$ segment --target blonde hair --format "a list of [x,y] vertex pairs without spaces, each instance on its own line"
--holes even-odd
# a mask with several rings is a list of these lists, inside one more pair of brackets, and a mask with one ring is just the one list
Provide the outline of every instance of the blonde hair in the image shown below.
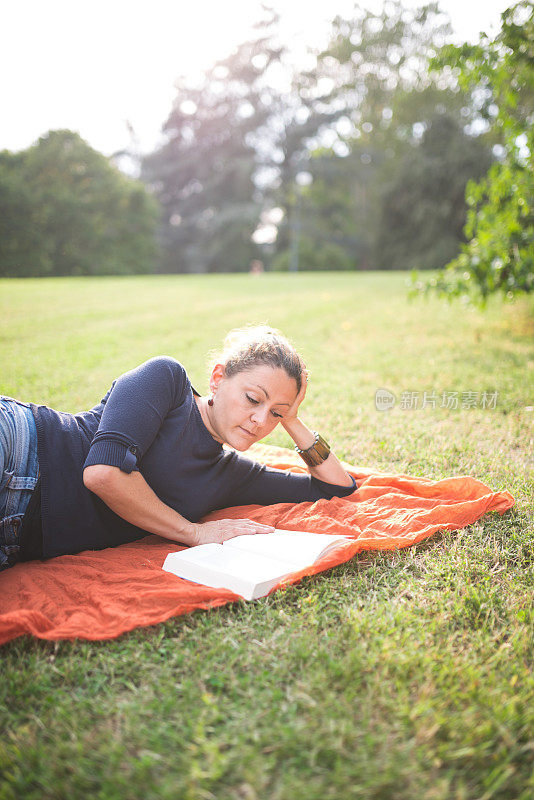
[[210,353],[209,369],[210,375],[215,363],[223,363],[225,367],[225,374],[230,377],[240,372],[251,369],[261,364],[266,364],[274,368],[282,368],[288,376],[296,381],[298,394],[302,385],[301,371],[303,367],[303,363],[294,347],[286,337],[278,330],[267,325],[250,324],[246,326],[230,330],[224,339],[222,351]]

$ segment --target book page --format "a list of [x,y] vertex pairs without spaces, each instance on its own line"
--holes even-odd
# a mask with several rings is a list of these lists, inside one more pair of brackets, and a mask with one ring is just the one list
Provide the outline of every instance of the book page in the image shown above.
[[290,563],[294,571],[310,566],[328,551],[349,541],[348,537],[326,534],[320,534],[298,531],[277,530],[268,534],[257,534],[237,536],[223,542],[224,548],[230,548],[260,554],[275,559]]
[[218,544],[206,544],[169,554],[165,560],[163,569],[183,578],[214,587],[228,588],[248,599],[252,598],[260,586],[266,591],[295,570],[293,564],[234,548],[225,548]]

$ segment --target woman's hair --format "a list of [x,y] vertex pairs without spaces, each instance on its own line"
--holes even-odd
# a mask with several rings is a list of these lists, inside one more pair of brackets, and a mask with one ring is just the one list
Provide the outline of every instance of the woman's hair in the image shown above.
[[215,363],[223,363],[225,367],[225,372],[228,377],[253,368],[261,364],[283,369],[289,377],[295,379],[299,393],[302,385],[301,372],[303,364],[292,344],[280,331],[267,325],[248,325],[243,327],[231,330],[226,336],[224,340],[222,351],[210,353],[210,373]]

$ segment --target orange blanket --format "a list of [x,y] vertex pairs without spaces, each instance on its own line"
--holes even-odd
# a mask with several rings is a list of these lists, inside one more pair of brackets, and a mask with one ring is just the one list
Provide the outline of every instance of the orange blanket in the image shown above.
[[[139,541],[113,548],[21,564],[0,573],[0,643],[28,633],[40,638],[52,640],[77,638],[93,640],[113,638],[136,627],[154,624],[195,609],[222,605],[239,598],[228,590],[213,589],[185,581],[161,570],[166,553],[181,548],[157,536],[148,536]],[[310,568],[294,574],[286,583],[294,583],[305,575],[314,574],[348,560],[361,550],[388,549],[407,547],[443,529],[455,530],[472,523],[491,510],[503,513],[514,505],[514,499],[508,491],[494,492],[478,480],[465,476],[436,481],[399,475],[381,474],[343,464],[361,486],[351,497],[296,504],[236,507],[212,513],[206,519],[248,517],[280,528],[347,535],[354,540],[347,548],[325,557]],[[250,454],[258,460],[286,470],[305,471],[297,454],[285,449],[256,444]]]

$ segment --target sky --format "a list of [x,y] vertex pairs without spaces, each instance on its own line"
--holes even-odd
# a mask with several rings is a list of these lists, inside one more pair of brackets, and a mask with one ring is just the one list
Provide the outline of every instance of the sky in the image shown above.
[[[131,143],[129,125],[134,129],[139,150],[149,153],[161,140],[161,128],[170,111],[175,95],[175,80],[180,74],[194,77],[217,60],[229,54],[236,45],[245,40],[261,14],[261,0],[84,0],[1,0],[0,17],[0,148],[15,151],[27,148],[50,129],[67,128],[78,132],[90,145],[108,156]],[[299,0],[264,0],[281,14],[283,35],[298,52],[326,44],[331,21],[336,14],[349,16],[355,0],[331,0],[327,3]],[[500,16],[513,0],[440,0],[440,6],[450,17],[456,41],[477,41],[481,30],[490,35],[498,32]],[[381,0],[362,0],[361,6],[375,10],[382,6]],[[404,0],[404,6],[421,6],[424,0]]]

